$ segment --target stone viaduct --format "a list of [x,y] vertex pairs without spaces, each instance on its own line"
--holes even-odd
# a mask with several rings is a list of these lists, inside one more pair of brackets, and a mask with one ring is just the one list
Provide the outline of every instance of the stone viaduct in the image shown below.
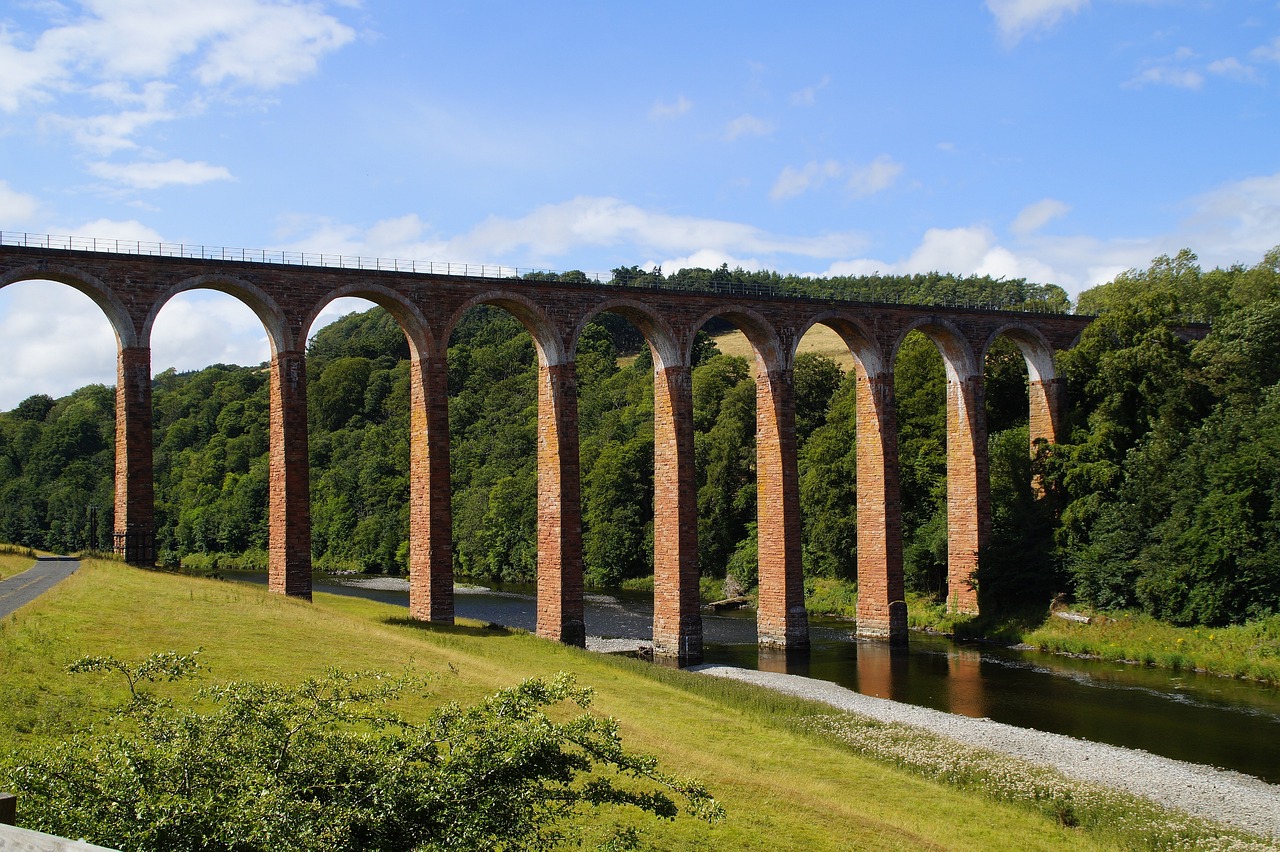
[[1071,347],[1090,319],[1068,315],[802,299],[762,293],[720,293],[541,281],[470,274],[428,273],[392,268],[369,269],[319,265],[281,255],[226,260],[152,244],[155,255],[0,244],[0,287],[23,280],[55,280],[85,293],[104,311],[117,337],[115,550],[132,564],[153,562],[154,534],[150,336],[157,313],[176,294],[203,287],[240,298],[260,318],[270,342],[270,589],[290,596],[311,597],[311,559],[305,342],[319,312],[336,297],[362,297],[387,309],[400,322],[411,351],[410,611],[418,619],[450,623],[454,615],[446,353],[451,330],[467,310],[478,305],[494,305],[513,313],[533,336],[538,358],[537,634],[571,644],[585,641],[574,346],[586,323],[602,312],[620,313],[642,332],[652,349],[655,386],[655,600],[653,632],[655,654],[687,664],[702,659],[690,362],[695,333],[713,316],[729,320],[747,336],[756,355],[759,564],[758,638],[762,646],[803,649],[809,641],[801,569],[801,533],[792,375],[796,346],[808,328],[823,323],[841,336],[856,361],[858,635],[902,642],[906,637],[893,363],[905,335],[916,329],[935,341],[945,361],[947,378],[948,584],[951,608],[974,613],[978,597],[971,579],[991,529],[983,375],[984,355],[1000,335],[1012,339],[1026,358],[1030,387],[1031,440],[1057,440],[1064,384],[1054,371],[1054,351]]

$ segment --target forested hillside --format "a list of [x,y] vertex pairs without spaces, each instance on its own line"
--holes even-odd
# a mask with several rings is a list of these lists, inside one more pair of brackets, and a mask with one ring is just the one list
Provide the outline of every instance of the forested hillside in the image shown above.
[[[1225,623],[1280,610],[1280,259],[1279,248],[1254,266],[1202,271],[1189,251],[1082,294],[1077,311],[1100,314],[1077,348],[1059,358],[1069,389],[1069,440],[1034,460],[1028,455],[1026,370],[1018,350],[1004,341],[988,355],[986,380],[995,533],[979,580],[985,608],[1045,602],[1061,591],[1097,606],[1138,607],[1177,623]],[[350,315],[317,333],[308,347],[313,546],[317,566],[401,573],[406,565],[408,524],[408,350],[402,333],[384,310]],[[530,580],[535,566],[536,365],[533,345],[516,320],[495,308],[470,312],[451,339],[449,385],[456,569],[465,577]],[[267,530],[267,396],[265,368],[216,365],[191,374],[161,373],[154,387],[158,553],[171,563],[264,565]],[[578,353],[584,555],[589,584],[608,585],[652,573],[653,382],[648,348],[627,321],[608,315],[585,332]],[[36,395],[0,417],[0,539],[56,551],[110,547],[114,418],[112,389],[94,385],[57,401]],[[755,573],[755,386],[747,360],[722,354],[703,336],[693,372],[701,568],[708,577],[731,573],[750,585]],[[853,579],[856,554],[853,380],[823,356],[801,355],[795,371],[806,576]],[[940,593],[946,558],[945,376],[936,347],[914,333],[897,356],[896,383],[908,586],[922,593]],[[855,298],[1001,305],[1063,311],[1070,306],[1059,288],[979,277],[925,276],[810,280],[730,270],[684,270],[669,276],[632,267],[615,270],[616,282],[629,286],[754,287]],[[1175,333],[1190,318],[1211,320],[1214,332],[1197,344]],[[1043,497],[1031,489],[1033,467],[1047,485]]]

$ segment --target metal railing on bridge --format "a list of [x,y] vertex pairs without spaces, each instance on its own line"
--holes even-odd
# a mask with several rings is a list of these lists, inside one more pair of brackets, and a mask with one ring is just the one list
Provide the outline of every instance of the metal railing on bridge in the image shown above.
[[[629,289],[707,293],[721,295],[793,299],[802,301],[895,305],[1044,314],[1066,312],[1060,302],[1047,299],[1009,299],[998,303],[959,297],[930,302],[902,298],[902,293],[859,293],[805,292],[792,285],[712,278],[693,281],[676,275],[666,279],[660,274],[617,280],[612,273],[591,273],[500,265],[395,259],[283,250],[251,249],[149,241],[0,231],[0,245],[70,251],[79,251],[206,260],[456,276],[492,279],[516,279],[530,284],[538,282]],[[813,279],[817,289],[828,279]]]
[[[522,278],[531,274],[562,275],[552,270],[525,268],[491,264],[476,264],[378,258],[350,255],[281,250],[251,249],[136,240],[39,234],[0,231],[0,245],[40,248],[57,250],[102,252],[136,255],[288,265],[492,278]],[[585,276],[593,283],[606,283],[609,277],[598,274]]]

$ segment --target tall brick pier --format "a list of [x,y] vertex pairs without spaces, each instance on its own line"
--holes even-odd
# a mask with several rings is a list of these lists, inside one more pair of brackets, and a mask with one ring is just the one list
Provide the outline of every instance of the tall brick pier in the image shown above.
[[575,350],[584,326],[604,311],[624,315],[643,333],[653,353],[655,390],[655,653],[687,664],[702,659],[702,627],[698,604],[697,528],[690,373],[695,334],[712,318],[727,320],[744,332],[756,352],[759,579],[758,636],[762,646],[793,649],[809,644],[803,589],[792,360],[802,335],[817,323],[832,327],[849,347],[856,369],[858,634],[900,643],[906,638],[893,362],[905,336],[916,329],[935,341],[947,367],[948,601],[959,612],[977,611],[974,573],[991,528],[983,374],[985,353],[1001,335],[1017,343],[1029,367],[1031,440],[1056,441],[1063,407],[1061,380],[1054,371],[1053,352],[1072,346],[1090,319],[1067,315],[803,299],[741,289],[722,293],[526,280],[494,267],[467,267],[312,257],[131,243],[96,252],[94,242],[38,245],[0,245],[0,287],[27,279],[59,281],[88,295],[105,313],[118,339],[115,548],[131,564],[154,561],[154,537],[150,339],[157,312],[175,295],[193,289],[216,289],[242,300],[260,318],[270,343],[270,589],[309,599],[311,567],[305,342],[320,311],[337,297],[361,297],[388,309],[405,332],[411,354],[410,613],[419,619],[450,624],[453,614],[446,345],[453,327],[475,305],[493,305],[513,313],[531,333],[538,353],[537,633],[559,641],[580,645],[592,626],[584,622]]

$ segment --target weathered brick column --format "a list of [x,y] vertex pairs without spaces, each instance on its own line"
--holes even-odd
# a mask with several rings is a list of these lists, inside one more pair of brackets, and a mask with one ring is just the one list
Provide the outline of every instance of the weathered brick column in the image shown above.
[[981,374],[957,380],[949,379],[947,389],[947,462],[948,558],[948,606],[952,611],[977,614],[978,610],[978,594],[972,582],[979,563],[979,551],[989,541],[991,525],[988,448],[983,385]]
[[857,466],[857,634],[862,637],[886,639],[895,644],[906,644],[908,635],[904,587],[902,529],[893,373],[868,377],[859,367],[856,384]]
[[410,474],[409,607],[412,618],[452,625],[454,618],[453,575],[451,540],[452,533],[447,382],[447,364],[442,357],[411,361]]
[[655,407],[654,557],[655,577],[653,636],[655,656],[673,658],[681,665],[698,664],[703,658],[702,618],[700,613],[696,485],[693,420],[690,369],[686,364],[657,370],[655,374],[654,403]]
[[1028,386],[1030,406],[1029,413],[1029,431],[1032,448],[1040,438],[1054,445],[1059,442],[1065,406],[1065,380],[1061,378],[1030,381]]
[[762,646],[789,648],[807,647],[809,642],[803,587],[797,451],[792,373],[788,369],[776,371],[759,370],[757,376],[757,493],[759,574],[758,639]]
[[311,548],[308,439],[305,352],[277,352],[271,363],[270,386],[271,409],[270,414],[269,587],[272,592],[311,599]]
[[574,363],[539,365],[538,508],[537,635],[577,646],[585,645],[585,627],[583,605],[583,582],[576,375]]
[[129,564],[149,566],[154,564],[155,551],[152,395],[150,349],[145,347],[119,349],[116,392],[115,483],[113,550]]
[[[1030,407],[1029,412],[1029,433],[1031,454],[1035,456],[1039,440],[1055,445],[1059,442],[1065,407],[1065,380],[1061,378],[1029,381],[1028,387]],[[1040,497],[1046,492],[1040,473],[1034,473],[1032,487],[1035,496]]]

